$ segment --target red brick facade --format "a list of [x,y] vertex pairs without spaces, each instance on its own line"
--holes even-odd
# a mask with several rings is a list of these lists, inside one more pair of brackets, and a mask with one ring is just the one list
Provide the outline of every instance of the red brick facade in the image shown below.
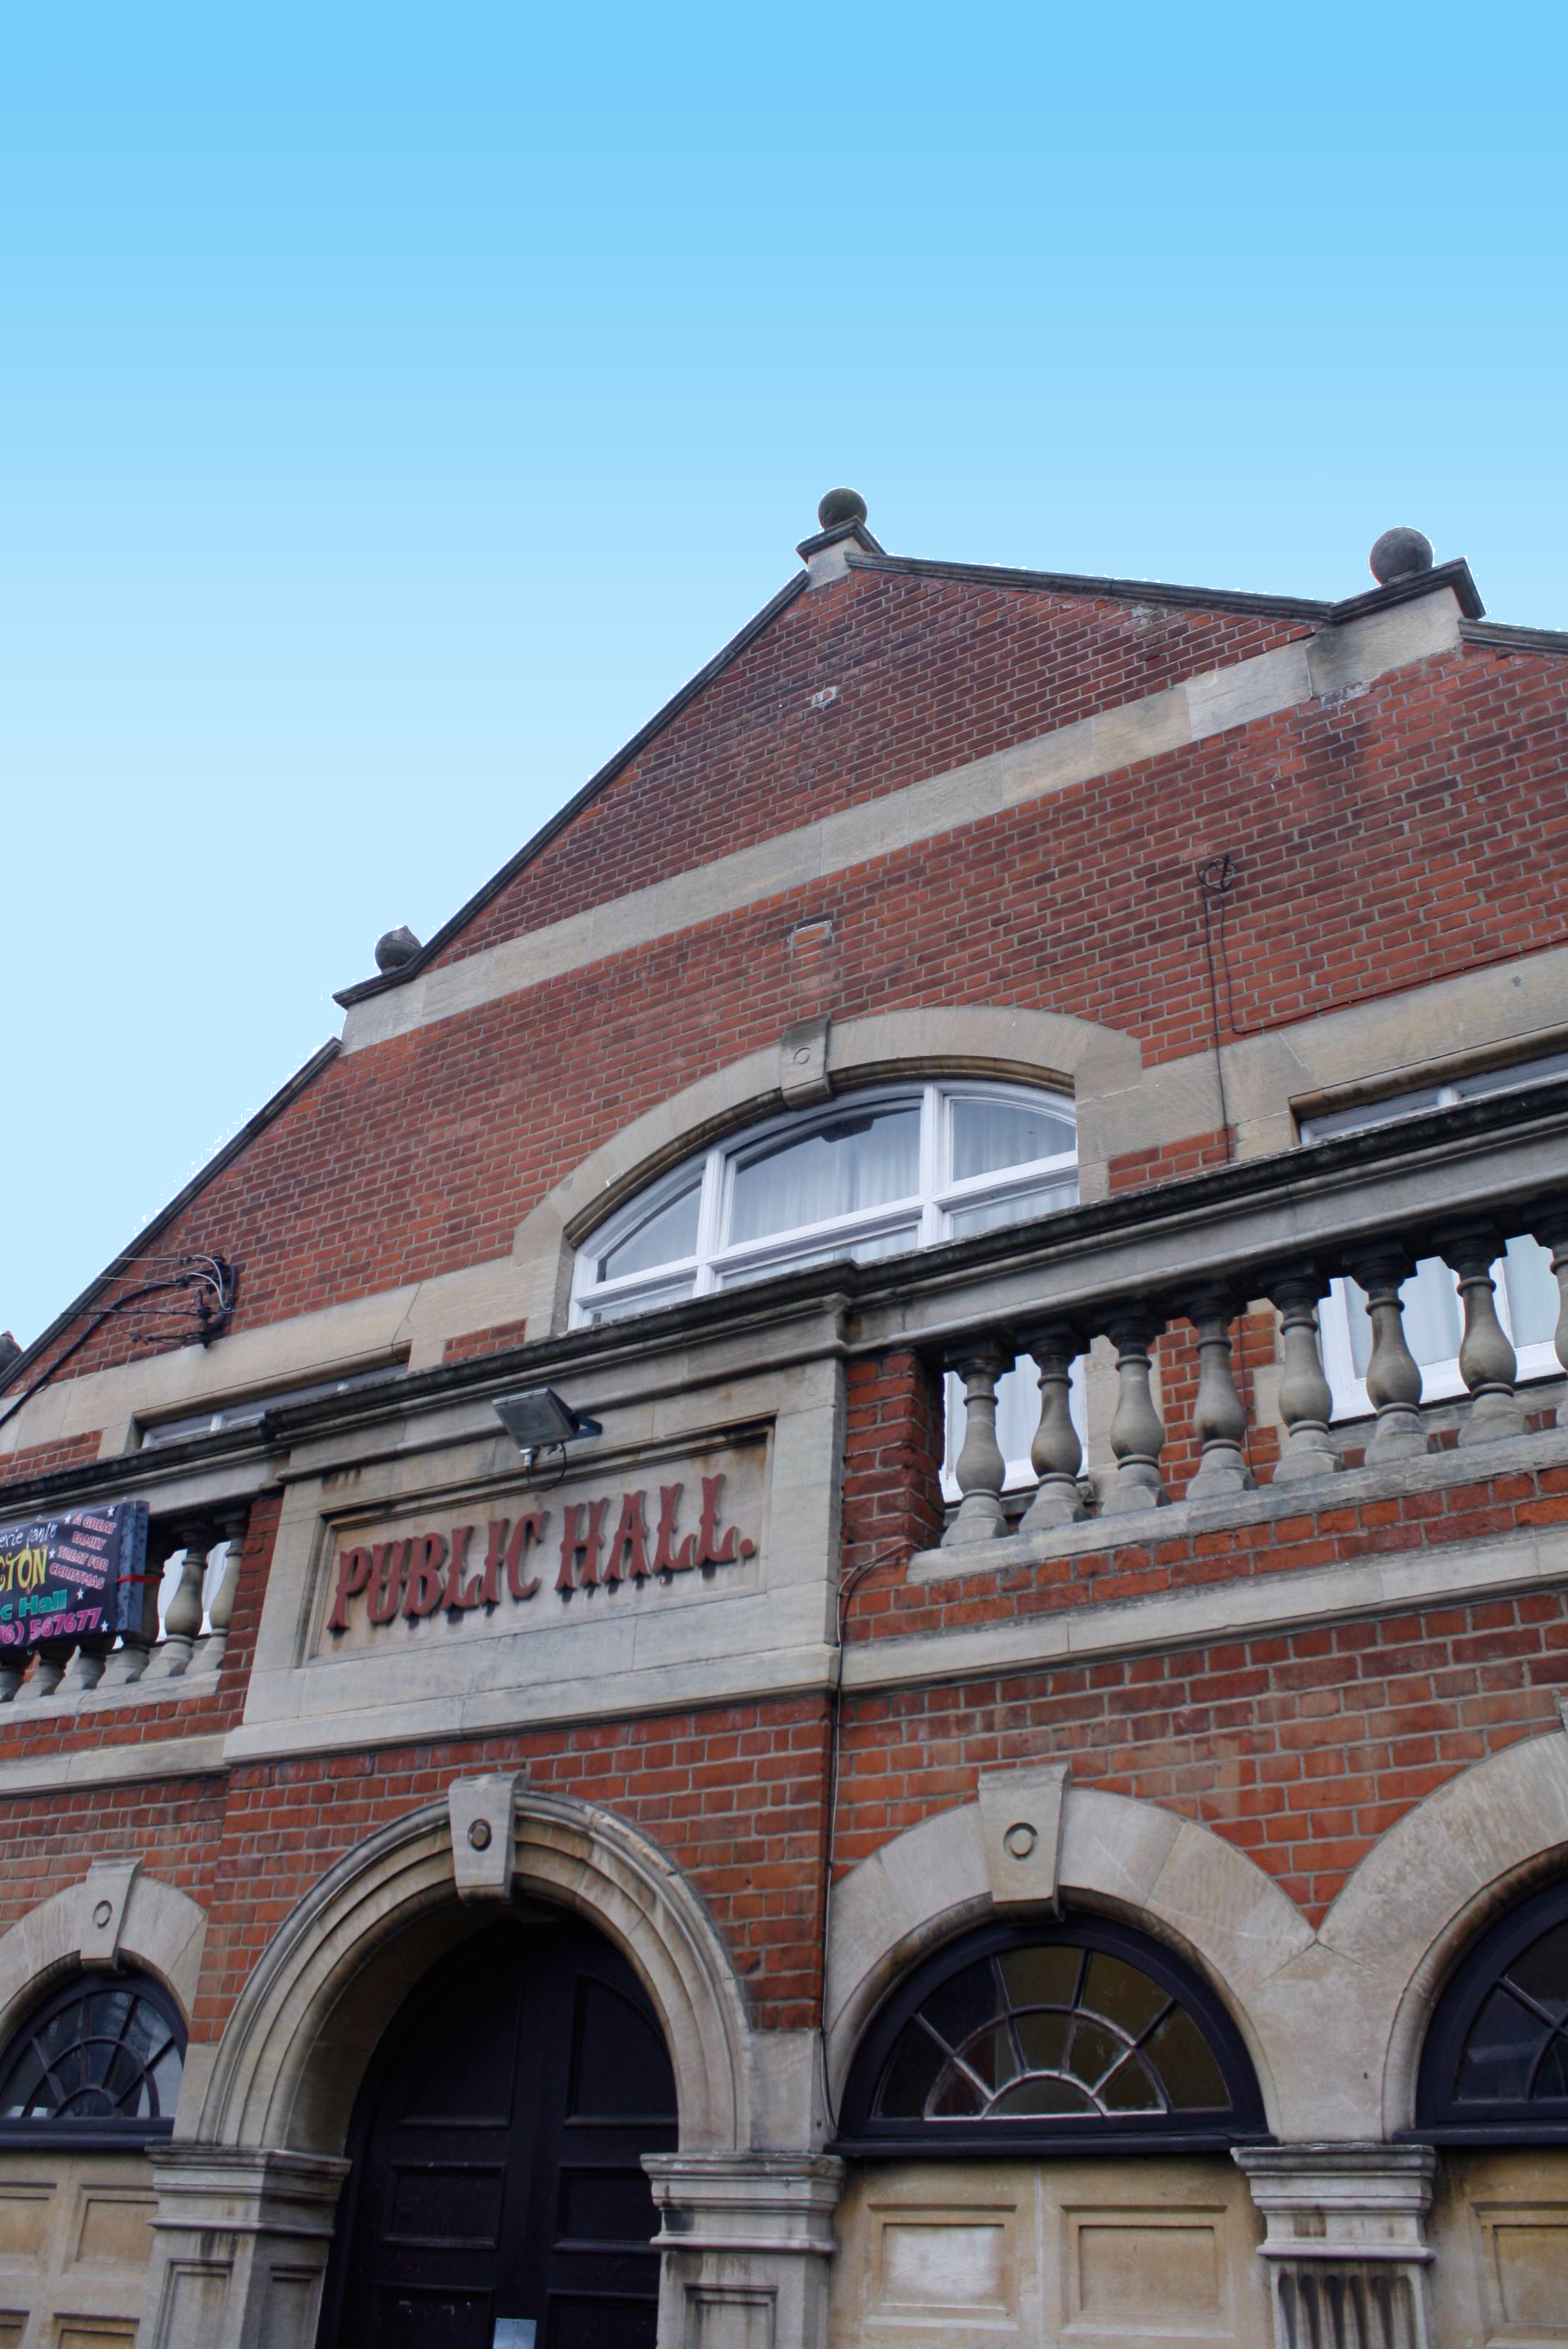
[[[480,1728],[347,1738],[259,1760],[241,1736],[293,1467],[286,1435],[251,1479],[249,1524],[222,1672],[92,1714],[14,1706],[0,1721],[0,1764],[50,1766],[97,1754],[97,1782],[7,1795],[0,1933],[98,1860],[124,1856],[201,1904],[210,1920],[191,2035],[217,2044],[279,1930],[334,1866],[463,1777],[524,1773],[529,1789],[613,1813],[656,1846],[722,1937],[757,2029],[814,2033],[821,2023],[828,1886],[920,1823],[975,1800],[981,1772],[1068,1761],[1073,1782],[1197,1822],[1256,1865],[1315,1928],[1365,1857],[1424,1800],[1486,1758],[1554,1731],[1568,1680],[1568,1579],[1531,1568],[1494,1598],[1356,1604],[1303,1626],[1139,1639],[1135,1606],[1401,1560],[1431,1576],[1445,1555],[1568,1524],[1568,1468],[1555,1457],[1460,1474],[1441,1450],[1402,1489],[1338,1500],[1330,1481],[1277,1506],[1279,1322],[1243,1281],[1233,1360],[1256,1489],[1222,1526],[1182,1515],[1166,1538],[1090,1522],[1015,1563],[919,1562],[942,1541],[943,1345],[919,1338],[845,1341],[835,1483],[842,1526],[819,1684],[636,1707],[607,1671],[599,1714]],[[242,1268],[234,1340],[510,1259],[523,1218],[636,1121],[824,1013],[837,1032],[884,1014],[985,1007],[1060,1016],[1124,1040],[1149,1071],[1190,1061],[1200,1102],[1214,1050],[1561,948],[1568,673],[1559,654],[1455,631],[1455,647],[765,897],[331,1059],[156,1235],[160,1252],[213,1250]],[[827,817],[1318,634],[1322,616],[915,574],[873,562],[791,599],[439,948],[436,970]],[[1102,1203],[1191,1197],[1235,1166],[1238,1128],[1195,1106],[1191,1123],[1109,1154]],[[128,1415],[123,1385],[97,1431],[36,1435],[38,1406],[0,1475],[26,1513],[114,1488],[99,1451]],[[1156,1345],[1169,1496],[1181,1503],[1203,1456],[1193,1325],[1176,1312]],[[542,1315],[489,1305],[435,1341],[414,1375],[466,1374],[570,1337]],[[965,1640],[1092,1617],[1092,1655],[966,1662]],[[48,1391],[134,1368],[148,1348],[111,1317]],[[1198,867],[1224,854],[1235,870],[1212,975]],[[103,1770],[111,1748],[157,1748],[156,1775]],[[1546,1444],[1562,1419],[1555,1388],[1533,1398],[1529,1427]],[[77,1337],[77,1323],[21,1369],[15,1395]],[[218,1454],[171,1454],[170,1485]],[[356,1435],[341,1500],[375,1445]],[[581,1361],[614,1384],[610,1343]],[[202,1742],[189,1775],[170,1754],[184,1739]],[[533,1620],[559,1625],[562,1602],[547,1588]],[[1365,1458],[1365,1427],[1341,1444],[1352,1469]],[[895,1643],[922,1643],[903,1681]],[[1434,1035],[1434,1062],[1465,1040]]]

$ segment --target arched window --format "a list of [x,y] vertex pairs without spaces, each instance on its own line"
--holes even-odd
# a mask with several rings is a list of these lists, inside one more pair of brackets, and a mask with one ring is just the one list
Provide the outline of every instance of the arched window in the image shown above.
[[1417,2133],[1445,2143],[1568,2142],[1568,1886],[1567,1879],[1521,1903],[1487,1931],[1462,1959],[1438,2002],[1424,2047],[1418,2088]]
[[20,2028],[0,2063],[0,2142],[23,2131],[140,2140],[171,2131],[187,2043],[184,2024],[163,1988],[143,1975],[77,1975],[43,2002]]
[[863,1261],[942,1243],[1076,1203],[1076,1128],[1070,1102],[1063,1096],[1005,1085],[931,1082],[841,1097],[832,1106],[768,1122],[671,1171],[613,1216],[579,1250],[573,1293],[574,1323],[603,1322],[803,1266],[848,1257]]
[[865,2155],[1221,2148],[1266,2134],[1256,2081],[1236,2030],[1217,2000],[1188,1968],[1150,1938],[1110,1920],[1080,1916],[1060,1921],[993,1925],[945,1948],[915,1970],[889,1998],[857,2052],[843,2100],[840,2150]]

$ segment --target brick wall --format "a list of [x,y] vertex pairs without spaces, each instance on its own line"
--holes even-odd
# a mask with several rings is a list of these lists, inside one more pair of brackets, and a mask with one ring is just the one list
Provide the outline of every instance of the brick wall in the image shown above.
[[975,1796],[978,1771],[999,1764],[1070,1758],[1074,1783],[1150,1802],[1194,1818],[1250,1854],[1316,1922],[1370,1846],[1423,1797],[1464,1768],[1521,1739],[1557,1729],[1557,1692],[1568,1687],[1568,1602],[1555,1591],[1111,1661],[970,1680],[953,1686],[845,1700],[836,1868],[840,1872],[925,1816]]
[[[1302,620],[872,572],[799,596],[600,792],[592,804],[483,910],[440,957],[447,962],[861,802],[1307,634]],[[836,687],[834,700],[813,709],[811,696]]]

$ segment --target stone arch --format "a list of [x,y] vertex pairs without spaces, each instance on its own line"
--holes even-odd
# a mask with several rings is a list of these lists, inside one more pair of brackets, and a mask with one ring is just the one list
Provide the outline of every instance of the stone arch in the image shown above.
[[[442,1800],[393,1823],[346,1855],[289,1915],[250,1977],[216,2051],[195,2134],[208,2144],[332,2156],[341,2152],[365,2064],[399,2002],[437,1956],[496,1919],[499,1903],[458,1900],[448,1804]],[[569,1908],[597,1927],[624,1952],[644,1983],[664,2029],[677,2082],[682,2150],[725,2151],[749,2146],[753,2116],[754,2045],[744,2001],[725,1948],[697,1898],[659,1847],[624,1821],[571,1798],[518,1788],[513,1847],[513,1895]]]
[[[1057,1888],[1169,1941],[1196,1967],[1224,2002],[1247,2044],[1273,2127],[1287,2101],[1280,2077],[1289,2060],[1289,2024],[1263,2028],[1257,2013],[1270,1982],[1312,1946],[1313,1932],[1289,1897],[1246,1856],[1196,1822],[1133,1798],[1069,1785],[1064,1807]],[[923,1953],[990,1912],[993,1901],[979,1804],[942,1811],[902,1835],[858,1865],[835,1889],[830,1920],[825,2021],[828,2075],[835,2106],[863,2028],[892,1982]]]
[[[171,1995],[189,2024],[197,1992],[207,1921],[205,1910],[186,1894],[138,1868],[112,1864],[60,1890],[19,1919],[0,1938],[0,2050],[5,2048],[28,2010],[67,1973],[105,1960],[131,1964],[155,1977]],[[101,1898],[111,1909],[112,1924],[108,1936],[93,1920]]]
[[1354,1971],[1362,1994],[1364,2059],[1377,2088],[1377,2135],[1412,2126],[1419,2055],[1437,1996],[1459,1955],[1492,1920],[1568,1860],[1568,1737],[1559,1733],[1524,1740],[1464,1770],[1429,1795],[1385,1834],[1348,1878],[1324,1920],[1319,1938],[1323,1947]]
[[[1073,1093],[1079,1105],[1081,1136],[1086,1100],[1137,1084],[1143,1063],[1134,1040],[1115,1030],[1059,1013],[985,1005],[918,1008],[831,1024],[828,1032],[825,1067],[831,1081],[855,1085],[922,1074],[968,1074],[1058,1085]],[[511,1259],[528,1277],[526,1309],[531,1333],[563,1327],[570,1290],[573,1248],[586,1226],[677,1160],[782,1106],[785,1072],[782,1045],[775,1044],[714,1071],[632,1122],[579,1164],[534,1206],[515,1233]]]

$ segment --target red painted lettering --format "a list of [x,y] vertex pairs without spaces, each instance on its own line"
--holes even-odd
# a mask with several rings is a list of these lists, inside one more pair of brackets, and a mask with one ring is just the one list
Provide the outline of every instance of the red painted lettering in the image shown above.
[[366,1602],[368,1620],[379,1625],[392,1621],[398,1609],[410,1545],[407,1541],[376,1544],[373,1555],[373,1572]]
[[506,1550],[506,1568],[509,1591],[514,1600],[523,1601],[531,1598],[541,1587],[538,1575],[523,1579],[523,1564],[529,1543],[538,1544],[543,1540],[549,1513],[533,1511],[520,1518]]
[[479,1603],[483,1587],[482,1576],[478,1574],[465,1584],[463,1578],[466,1572],[468,1548],[475,1529],[471,1524],[453,1527],[450,1537],[449,1559],[444,1590],[444,1604],[449,1610],[459,1611],[469,1609]]
[[696,1545],[696,1563],[698,1567],[732,1562],[737,1555],[738,1531],[733,1526],[721,1535],[719,1531],[719,1509],[724,1476],[719,1474],[702,1478],[703,1502]]
[[365,1590],[368,1582],[372,1565],[372,1553],[367,1547],[355,1547],[339,1552],[337,1582],[332,1609],[327,1619],[326,1629],[330,1631],[343,1631],[348,1627],[348,1600]]
[[604,1573],[605,1583],[621,1581],[623,1575],[636,1579],[646,1578],[649,1572],[645,1544],[645,1493],[640,1489],[624,1494],[620,1515]]
[[413,1542],[403,1612],[410,1619],[418,1619],[433,1611],[441,1602],[446,1587],[442,1568],[448,1550],[444,1536],[429,1532]]
[[603,1537],[603,1525],[609,1506],[606,1500],[566,1505],[563,1511],[563,1530],[556,1588],[568,1594],[573,1587],[591,1588],[597,1584],[599,1554]]
[[683,1486],[678,1483],[671,1486],[660,1488],[660,1513],[653,1569],[655,1573],[683,1571],[691,1568],[695,1562],[695,1538],[688,1535],[676,1548],[675,1540],[677,1516]]

